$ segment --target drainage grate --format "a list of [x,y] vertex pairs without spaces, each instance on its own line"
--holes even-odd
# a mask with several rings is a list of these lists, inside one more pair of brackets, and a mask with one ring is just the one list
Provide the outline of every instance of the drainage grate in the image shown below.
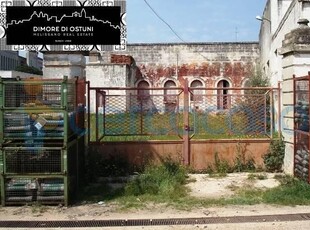
[[161,219],[149,219],[111,220],[91,220],[69,221],[0,221],[0,228],[65,228],[80,228],[101,227],[134,226],[147,226],[180,225],[212,224],[235,223],[267,222],[299,221],[310,220],[310,213],[301,213],[299,214],[266,215],[246,216],[213,217],[197,218],[183,218]]

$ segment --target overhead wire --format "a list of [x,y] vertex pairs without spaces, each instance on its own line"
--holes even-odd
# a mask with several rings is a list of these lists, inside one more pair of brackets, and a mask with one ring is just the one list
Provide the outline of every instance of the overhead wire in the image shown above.
[[[184,43],[187,43],[173,28],[170,24],[159,15],[155,10],[147,1],[148,0],[144,0],[144,1],[146,4],[157,17],[165,24],[169,27],[169,28],[176,36],[178,38]],[[207,57],[205,57],[202,53],[198,51],[198,52],[203,58],[207,59]]]
[[186,41],[184,41],[172,27],[173,26],[168,25],[170,24],[164,20],[155,10],[147,1],[148,0],[144,0],[144,1],[147,5],[152,11],[163,23],[167,25],[172,32],[183,42],[186,43]]

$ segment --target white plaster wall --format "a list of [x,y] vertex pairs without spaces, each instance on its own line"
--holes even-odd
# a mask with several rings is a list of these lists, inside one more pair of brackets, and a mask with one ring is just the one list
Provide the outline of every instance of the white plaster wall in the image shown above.
[[[117,64],[105,64],[107,65],[89,63],[86,68],[86,80],[90,82],[90,87],[127,87],[126,83],[128,74],[128,70],[126,65]],[[117,112],[118,111],[122,111],[126,108],[126,104],[120,104],[120,99],[114,102],[110,100],[109,105],[113,111]],[[90,96],[90,112],[95,112],[95,98],[96,96],[93,90]],[[126,93],[124,91],[112,90],[105,90],[106,95],[123,95],[123,97],[126,97]],[[122,100],[125,101],[127,100]]]
[[273,85],[277,84],[277,82],[283,80],[282,74],[282,65],[281,61],[282,57],[279,53],[278,51],[280,50],[282,46],[282,42],[284,39],[285,35],[294,29],[298,27],[298,25],[297,21],[301,18],[302,18],[302,13],[301,9],[300,4],[297,0],[293,0],[287,12],[283,18],[277,30],[273,35],[272,40],[270,52],[270,65],[272,70],[271,73],[271,81]]
[[[282,64],[282,55],[278,53],[282,46],[282,42],[286,34],[298,27],[298,20],[304,17],[302,3],[297,0],[292,0],[284,3],[283,9],[280,14],[283,14],[281,21],[277,22],[277,18],[281,17],[278,15],[273,17],[272,14],[275,14],[276,11],[267,4],[265,9],[264,16],[267,17],[271,13],[271,19],[274,19],[274,21],[271,20],[272,28],[276,27],[272,34],[270,34],[270,28],[266,25],[270,22],[264,21],[262,22],[260,35],[261,55],[261,63],[265,69],[268,68],[266,63],[269,63],[269,71],[266,71],[269,75],[272,86],[276,87],[279,81],[283,81]],[[279,1],[277,0],[270,0],[273,5],[271,6],[278,6],[274,1]],[[284,15],[284,9],[288,9]],[[308,14],[306,18],[310,19]]]
[[70,53],[66,54],[60,53],[46,53],[45,55],[44,53],[44,58],[43,77],[45,78],[54,79],[63,78],[63,76],[68,76],[69,78],[80,77],[85,77],[85,58],[83,54],[75,53],[77,54]]
[[104,64],[106,65],[98,64],[92,64],[90,63],[86,68],[86,79],[90,82],[90,86],[93,87],[126,87],[126,80],[127,70],[126,65],[118,64]]
[[[266,5],[264,16],[270,16],[271,22],[271,33],[265,22],[262,22],[260,34],[261,58],[262,67],[268,68],[267,74],[268,72],[272,86],[276,87],[279,81],[284,81],[281,83],[282,89],[282,97],[281,110],[282,116],[281,120],[282,128],[282,133],[286,142],[286,149],[284,163],[284,171],[287,173],[293,174],[293,167],[294,151],[293,144],[294,133],[292,132],[293,126],[293,119],[288,118],[284,118],[293,116],[293,107],[288,104],[293,104],[293,73],[297,76],[303,76],[308,73],[310,66],[310,54],[298,54],[294,53],[288,54],[283,58],[280,52],[282,47],[282,42],[285,38],[285,35],[298,27],[298,20],[303,18],[310,19],[310,14],[308,13],[310,9],[309,2],[297,0],[269,0]],[[275,7],[277,7],[277,12],[275,11]]]

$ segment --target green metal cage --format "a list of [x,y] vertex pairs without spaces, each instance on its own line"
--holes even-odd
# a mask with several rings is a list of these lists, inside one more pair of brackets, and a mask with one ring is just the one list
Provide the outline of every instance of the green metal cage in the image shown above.
[[1,205],[21,205],[35,202],[43,204],[62,204],[67,205],[74,199],[82,180],[84,161],[84,127],[85,99],[78,94],[85,96],[85,90],[86,84],[85,80],[65,78],[53,80],[34,78],[22,79],[0,79],[0,134],[0,185]]
[[26,111],[11,111],[3,113],[3,141],[11,140],[13,139],[17,140],[24,139],[22,140],[33,139],[53,139],[68,140],[72,135],[77,135],[75,126],[76,112],[50,111],[43,112],[41,111],[28,110]]
[[82,186],[83,181],[84,153],[84,136],[81,136],[68,143],[66,147],[43,147],[7,146],[2,148],[0,152],[0,173],[1,203],[3,206],[12,205],[18,205],[29,204],[35,202],[43,204],[62,204],[67,205],[73,201]]
[[16,205],[29,204],[35,202],[43,204],[66,204],[66,200],[67,192],[65,184],[66,183],[64,178],[50,177],[5,177],[3,185],[4,187],[4,196],[2,197],[2,201],[4,205]]
[[7,147],[2,149],[3,167],[3,171],[6,175],[9,174],[30,174],[37,173],[46,174],[44,173],[53,174],[57,174],[63,173],[64,164],[63,159],[66,151],[61,148],[33,147]]
[[2,99],[0,102],[1,106],[5,109],[29,109],[33,108],[38,109],[47,109],[51,108],[56,109],[65,109],[69,111],[73,111],[75,107],[76,97],[76,83],[75,79],[69,80],[65,77],[64,79],[56,80],[50,80],[38,78],[29,78],[21,80],[12,79],[8,80],[0,79],[0,91]]

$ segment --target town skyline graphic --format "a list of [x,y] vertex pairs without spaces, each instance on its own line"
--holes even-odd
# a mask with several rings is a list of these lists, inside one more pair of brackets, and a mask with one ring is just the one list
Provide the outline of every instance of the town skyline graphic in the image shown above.
[[106,45],[120,45],[121,29],[121,11],[120,7],[48,7],[7,7],[7,26],[6,30],[7,34],[7,44],[12,45],[24,44],[31,45],[52,45],[71,44],[80,45],[78,44],[89,45],[99,44]]
[[26,19],[16,20],[12,19],[8,24],[7,22],[7,27],[15,25],[23,24],[25,22],[30,22],[32,21],[34,16],[35,16],[38,18],[46,18],[47,21],[52,21],[53,19],[56,23],[60,23],[64,20],[62,19],[71,18],[83,18],[87,19],[92,22],[100,22],[104,24],[109,24],[111,28],[117,29],[120,30],[120,26],[118,25],[114,25],[108,20],[104,20],[98,19],[93,16],[87,16],[87,14],[85,8],[82,8],[82,10],[80,12],[76,11],[71,14],[71,16],[65,15],[67,14],[62,15],[60,19],[58,19],[58,16],[51,16],[48,14],[42,11],[41,10],[38,14],[37,11],[32,12],[34,13],[29,17],[31,18]]

